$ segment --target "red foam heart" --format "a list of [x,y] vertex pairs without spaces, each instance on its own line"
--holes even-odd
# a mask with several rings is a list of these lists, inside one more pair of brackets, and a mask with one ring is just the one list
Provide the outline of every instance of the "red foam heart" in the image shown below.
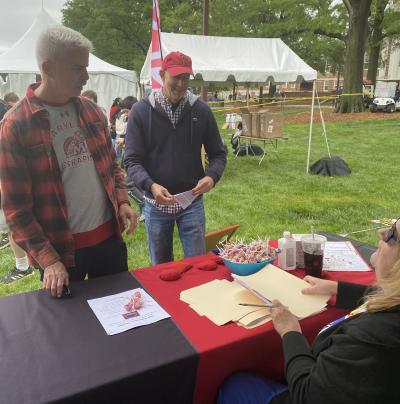
[[177,280],[181,278],[181,272],[179,269],[175,268],[169,268],[171,269],[166,269],[160,272],[159,276],[160,278],[161,279],[165,281],[173,281]]
[[222,264],[224,263],[223,259],[219,256],[215,255],[210,255],[209,258],[210,260],[214,261],[218,264]]
[[209,271],[214,270],[217,268],[217,264],[215,261],[211,260],[204,260],[197,264],[198,269],[200,270]]

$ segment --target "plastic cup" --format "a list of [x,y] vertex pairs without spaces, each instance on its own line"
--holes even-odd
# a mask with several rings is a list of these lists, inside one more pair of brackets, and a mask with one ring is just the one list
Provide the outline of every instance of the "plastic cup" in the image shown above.
[[323,257],[325,245],[327,238],[323,236],[315,234],[312,234],[303,236],[301,240],[304,257],[304,266],[306,275],[310,275],[316,277],[321,278],[323,263]]

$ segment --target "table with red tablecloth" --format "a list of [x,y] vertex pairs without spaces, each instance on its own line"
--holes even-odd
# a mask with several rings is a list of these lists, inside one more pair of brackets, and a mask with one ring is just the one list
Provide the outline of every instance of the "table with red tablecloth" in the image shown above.
[[[167,282],[160,279],[159,275],[162,270],[172,264],[164,264],[136,270],[132,272],[136,278],[168,312],[177,325],[199,353],[199,360],[196,379],[196,384],[194,402],[200,404],[214,403],[218,389],[224,379],[232,373],[239,370],[250,370],[278,380],[283,380],[283,354],[280,338],[275,331],[271,322],[252,329],[246,329],[234,323],[230,323],[223,326],[217,326],[206,317],[199,315],[184,302],[180,301],[180,292],[187,289],[209,282],[215,279],[225,279],[232,280],[229,270],[223,265],[219,265],[215,271],[201,271],[195,265],[204,261],[208,256],[199,256],[184,260],[193,264],[193,268],[183,274],[179,280]],[[335,308],[331,302],[327,310],[302,320],[301,324],[302,330],[310,343],[324,325],[344,315],[347,311]],[[373,284],[375,280],[375,272],[325,272],[324,276],[329,279],[347,281],[362,284]],[[374,248],[358,243],[353,244],[367,260]],[[304,277],[304,269],[291,272],[300,277]],[[331,239],[343,240],[342,238],[329,235]]]

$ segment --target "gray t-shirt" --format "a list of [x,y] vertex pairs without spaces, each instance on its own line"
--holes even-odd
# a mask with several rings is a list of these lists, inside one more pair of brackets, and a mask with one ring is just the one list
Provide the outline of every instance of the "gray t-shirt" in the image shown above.
[[86,143],[83,128],[79,127],[78,116],[73,103],[70,102],[62,106],[46,106],[49,116],[51,138],[61,172],[67,206],[69,224],[73,234],[90,231],[95,229],[112,218],[111,205]]

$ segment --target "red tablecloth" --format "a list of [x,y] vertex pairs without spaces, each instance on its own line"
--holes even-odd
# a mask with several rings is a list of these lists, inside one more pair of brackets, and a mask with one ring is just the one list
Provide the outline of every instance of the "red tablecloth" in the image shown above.
[[[222,326],[217,326],[205,317],[200,316],[185,303],[180,300],[180,292],[186,289],[200,285],[216,279],[232,279],[228,270],[224,265],[219,265],[215,271],[203,271],[193,268],[183,274],[181,279],[171,282],[162,281],[159,277],[159,273],[167,264],[155,266],[136,270],[131,272],[168,312],[179,327],[198,351],[200,356],[196,383],[195,402],[201,404],[214,403],[219,386],[225,378],[232,373],[239,370],[251,370],[276,379],[283,379],[283,356],[280,338],[275,331],[271,322],[249,330],[232,323]],[[347,312],[330,306],[327,310],[301,321],[301,325],[303,332],[311,343],[320,329],[327,323],[344,315]],[[375,272],[331,272],[325,274],[327,278],[338,280],[344,280],[362,284],[371,284],[375,282]],[[204,260],[205,255],[184,260],[195,264]],[[305,272],[297,269],[294,273],[302,278]]]

